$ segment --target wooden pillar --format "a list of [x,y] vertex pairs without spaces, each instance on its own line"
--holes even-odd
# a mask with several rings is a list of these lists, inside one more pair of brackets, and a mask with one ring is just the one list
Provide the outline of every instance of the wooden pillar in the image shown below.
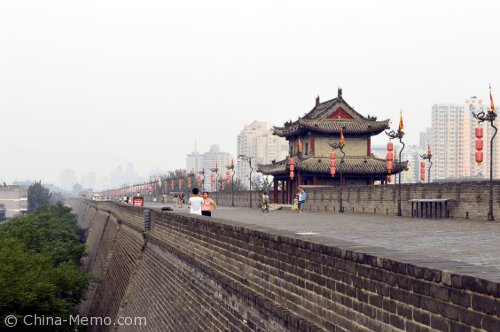
[[273,203],[276,204],[278,203],[278,191],[277,193],[278,185],[278,181],[275,177],[273,181],[274,182],[273,195]]
[[284,199],[285,195],[284,197],[285,187],[285,181],[283,180],[281,180],[281,184],[282,190],[281,195],[282,193],[281,197],[282,195],[281,200],[281,204],[286,204],[284,203]]
[[313,185],[316,185],[317,183],[316,184],[317,180],[316,176],[314,176],[313,179]]

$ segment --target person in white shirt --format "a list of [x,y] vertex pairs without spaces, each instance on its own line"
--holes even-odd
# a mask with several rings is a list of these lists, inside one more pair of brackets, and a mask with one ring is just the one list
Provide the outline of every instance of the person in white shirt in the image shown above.
[[192,214],[202,215],[202,210],[201,210],[203,202],[204,201],[199,192],[198,188],[194,188],[192,191],[193,195],[189,198],[189,202],[190,212]]

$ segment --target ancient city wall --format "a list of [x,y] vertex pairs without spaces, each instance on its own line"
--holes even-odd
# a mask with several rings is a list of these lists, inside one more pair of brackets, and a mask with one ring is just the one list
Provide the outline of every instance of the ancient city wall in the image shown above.
[[[416,199],[441,199],[448,198],[453,200],[448,203],[449,217],[479,220],[486,220],[489,206],[489,182],[453,182],[455,183],[407,184],[401,184],[402,216],[412,216],[412,204],[407,200]],[[397,211],[398,191],[398,185],[389,185],[385,186],[379,185],[372,186],[364,185],[343,187],[343,205],[345,213],[369,213],[391,215],[396,215]],[[303,185],[307,198],[305,207],[309,210],[338,212],[340,207],[340,187]],[[234,207],[250,207],[250,191],[239,191],[234,193]],[[218,204],[224,206],[232,206],[232,196],[231,192],[210,193],[210,195]],[[494,181],[493,192],[494,214],[500,221],[500,181]],[[252,191],[253,208],[259,207],[261,192]],[[272,203],[282,204],[281,192],[278,192],[278,202],[273,202],[273,194],[270,190],[269,195]],[[168,202],[172,202],[172,195],[170,194],[165,197]],[[151,201],[152,197],[146,197],[146,201]],[[414,215],[416,212],[416,205],[414,205]]]
[[[434,259],[409,255],[374,247],[361,247],[330,238],[296,236],[294,233],[212,218],[151,211],[151,230],[145,232],[140,221],[145,208],[111,202],[71,201],[71,205],[78,214],[82,225],[91,219],[87,240],[90,254],[86,269],[102,277],[100,284],[90,289],[80,311],[99,317],[147,317],[147,326],[92,326],[93,331],[345,331],[500,331],[500,283],[476,276],[467,276],[453,271],[455,265]],[[479,275],[482,268],[475,268]]]

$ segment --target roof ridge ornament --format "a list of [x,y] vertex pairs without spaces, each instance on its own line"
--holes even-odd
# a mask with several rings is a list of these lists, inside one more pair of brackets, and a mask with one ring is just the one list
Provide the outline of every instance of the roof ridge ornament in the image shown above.
[[342,87],[339,86],[338,89],[338,98],[341,99],[342,99]]
[[316,99],[316,106],[319,106],[320,103],[319,94]]

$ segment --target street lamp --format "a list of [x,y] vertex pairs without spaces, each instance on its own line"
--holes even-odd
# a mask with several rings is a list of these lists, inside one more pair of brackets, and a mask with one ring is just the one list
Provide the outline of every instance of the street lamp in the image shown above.
[[401,168],[402,152],[405,148],[405,144],[403,143],[402,139],[404,135],[403,129],[402,114],[399,125],[399,126],[397,131],[385,132],[390,138],[390,140],[398,138],[402,146],[403,146],[399,153],[399,174],[398,195],[398,209],[397,216],[402,216],[401,203]]
[[[341,130],[341,141],[337,143],[329,143],[329,144],[333,150],[340,149],[340,150],[343,155],[341,159],[340,172],[340,206],[339,213],[343,213],[344,211],[342,203],[343,203],[342,199],[343,193],[343,179],[342,177],[343,165],[345,157],[345,153],[343,150],[343,148],[345,144],[343,134]],[[332,176],[334,176],[334,172],[333,171]]]
[[203,175],[202,186],[202,193],[204,190],[204,186],[205,174],[204,165],[201,172],[200,170],[198,173],[199,174]]
[[252,189],[251,185],[252,185],[251,181],[252,181],[251,177],[253,170],[252,166],[251,165],[251,157],[248,157],[243,155],[239,155],[237,161],[239,162],[241,158],[241,160],[246,161],[248,162],[251,169],[250,174],[250,208],[252,208]]
[[219,170],[216,162],[216,167],[212,169],[210,169],[212,173],[215,173],[216,175],[216,199],[218,202],[218,170]]
[[230,169],[232,173],[231,179],[232,178],[231,182],[232,200],[232,207],[234,207],[234,173],[235,175],[234,168],[235,168],[233,160],[231,160],[231,165],[226,166],[226,167],[229,171]]
[[[491,139],[490,144],[490,187],[489,204],[488,221],[494,221],[493,208],[493,168],[493,141],[497,133],[497,127],[494,126],[494,121],[497,115],[494,110],[492,101],[492,109],[489,110],[487,114],[483,111],[477,114],[476,113],[472,113],[474,117],[478,120],[479,123],[486,122],[490,122],[491,127],[495,128],[495,132]],[[491,95],[491,89],[490,91],[490,97]]]
[[429,152],[428,154],[420,155],[421,158],[425,160],[429,160],[430,165],[428,169],[428,183],[430,183],[430,170],[433,164],[431,160],[432,156]]

